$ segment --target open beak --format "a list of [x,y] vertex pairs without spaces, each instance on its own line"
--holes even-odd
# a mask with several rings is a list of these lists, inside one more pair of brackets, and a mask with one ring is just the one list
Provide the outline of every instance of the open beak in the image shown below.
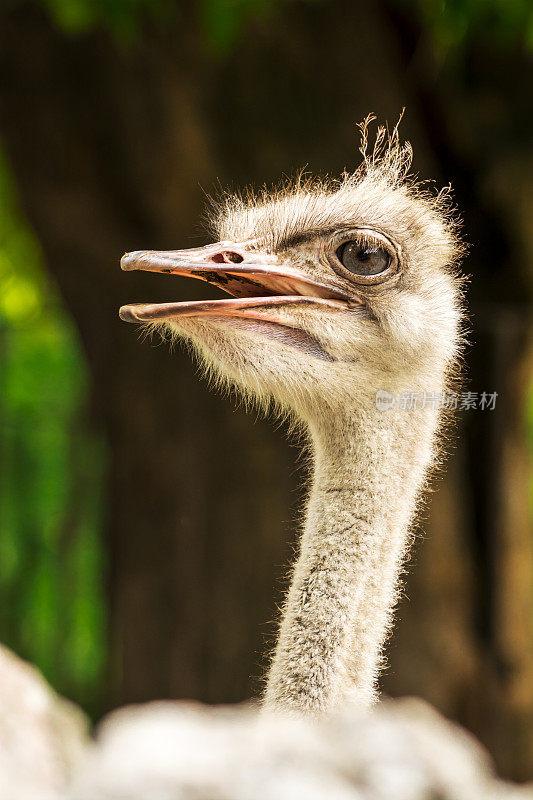
[[339,311],[359,304],[357,299],[347,293],[342,287],[319,280],[288,266],[278,264],[273,255],[230,242],[220,242],[195,249],[168,251],[137,251],[125,254],[121,260],[121,268],[126,271],[135,270],[151,271],[198,278],[218,287],[230,295],[232,299],[151,304],[133,304],[122,306],[119,313],[121,319],[128,322],[145,322],[171,320],[180,317],[204,316],[245,317],[291,325],[274,313],[282,306],[291,305],[320,306]]

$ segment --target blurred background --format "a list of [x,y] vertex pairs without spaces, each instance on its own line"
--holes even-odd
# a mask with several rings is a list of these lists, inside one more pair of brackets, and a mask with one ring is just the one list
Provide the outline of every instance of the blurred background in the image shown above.
[[[415,146],[414,171],[442,186],[451,181],[465,225],[472,334],[466,357],[465,390],[499,392],[495,410],[461,412],[449,445],[448,464],[424,510],[381,685],[387,694],[418,694],[473,731],[492,752],[504,776],[533,779],[533,532],[532,528],[533,348],[531,304],[533,289],[532,93],[533,11],[529,0],[206,0],[190,3],[161,0],[3,0],[0,20],[0,640],[37,665],[59,691],[80,703],[96,719],[116,704],[165,697],[232,703],[258,694],[276,631],[275,620],[295,545],[295,525],[306,475],[292,446],[267,422],[252,418],[200,382],[188,357],[144,338],[117,318],[118,305],[134,300],[168,300],[170,282],[158,275],[121,273],[117,262],[124,250],[185,247],[208,242],[200,220],[206,194],[224,185],[271,182],[306,165],[311,172],[336,174],[358,164],[356,123],[372,111],[393,125],[406,105],[401,134]],[[205,298],[206,285],[174,279],[170,299]]]

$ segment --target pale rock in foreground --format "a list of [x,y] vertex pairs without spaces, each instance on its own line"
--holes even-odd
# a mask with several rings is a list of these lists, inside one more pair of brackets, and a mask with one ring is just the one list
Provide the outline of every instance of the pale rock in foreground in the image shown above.
[[489,758],[472,736],[444,719],[421,700],[385,701],[370,713],[347,712],[320,723],[260,714],[250,706],[210,708],[190,703],[157,703],[123,709],[111,715],[101,728],[97,743],[72,788],[67,800],[287,800],[483,800],[533,798],[533,791],[504,784],[494,778]]
[[36,669],[16,656],[0,644],[0,800],[39,800],[46,798],[55,798],[64,790],[88,744],[88,723],[81,709],[56,695]]
[[121,709],[103,720],[95,742],[88,740],[86,719],[77,707],[58,697],[34,668],[0,646],[0,800],[533,800],[533,789],[510,786],[495,779],[488,756],[472,737],[419,700],[385,701],[365,715],[352,710],[319,722],[260,713],[252,706],[211,708],[186,702],[162,702]]

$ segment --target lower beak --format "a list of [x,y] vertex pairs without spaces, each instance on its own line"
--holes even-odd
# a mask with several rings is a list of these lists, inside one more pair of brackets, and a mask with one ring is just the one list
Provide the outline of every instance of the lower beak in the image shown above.
[[219,287],[234,299],[153,304],[133,304],[122,306],[119,313],[122,320],[130,322],[142,322],[161,321],[188,316],[238,316],[282,322],[274,312],[282,306],[293,305],[326,307],[333,310],[342,310],[352,305],[359,305],[358,299],[347,293],[342,287],[316,279],[289,266],[279,265],[273,255],[230,242],[220,242],[203,248],[174,251],[138,251],[125,254],[121,260],[121,268],[126,271],[137,270],[160,272],[197,278]]

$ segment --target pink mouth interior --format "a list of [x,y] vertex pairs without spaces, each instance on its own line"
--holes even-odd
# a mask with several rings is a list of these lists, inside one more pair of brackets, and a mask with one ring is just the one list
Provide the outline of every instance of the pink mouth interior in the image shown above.
[[347,307],[350,296],[341,289],[299,274],[290,268],[279,269],[257,265],[227,264],[227,268],[221,269],[213,258],[213,266],[206,264],[195,265],[184,261],[183,266],[162,256],[153,258],[149,261],[140,260],[138,268],[197,278],[217,286],[234,298],[208,301],[174,302],[155,304],[131,304],[120,308],[120,317],[125,321],[159,321],[186,316],[235,316],[274,321],[291,326],[288,322],[282,320],[274,313],[277,307],[288,305],[318,305],[337,310]]

